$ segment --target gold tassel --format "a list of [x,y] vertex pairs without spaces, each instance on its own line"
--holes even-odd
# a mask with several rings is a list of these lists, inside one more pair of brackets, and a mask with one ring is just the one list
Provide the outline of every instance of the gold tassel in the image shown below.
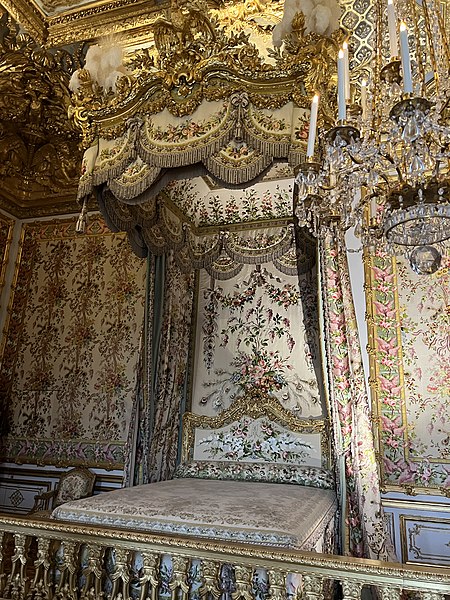
[[87,203],[86,199],[84,199],[82,209],[77,221],[75,228],[76,233],[83,234],[85,233],[87,224],[88,223],[87,212]]

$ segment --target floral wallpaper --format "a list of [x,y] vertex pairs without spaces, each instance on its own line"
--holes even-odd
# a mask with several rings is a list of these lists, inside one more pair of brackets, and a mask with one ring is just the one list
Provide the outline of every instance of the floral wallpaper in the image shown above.
[[17,268],[17,283],[13,292],[13,302],[0,374],[1,388],[6,391],[9,408],[9,433],[1,452],[13,461],[68,465],[81,464],[119,468],[123,463],[123,451],[129,425],[129,409],[135,384],[135,368],[143,319],[145,278],[145,264],[132,253],[125,235],[111,233],[99,216],[91,218],[87,232],[81,236],[74,231],[75,221],[36,222],[24,226],[21,258]]
[[374,345],[376,352],[375,368],[379,385],[376,391],[379,420],[379,439],[383,462],[383,479],[385,484],[399,486],[411,491],[415,488],[450,488],[450,426],[448,417],[450,408],[450,252],[446,253],[438,271],[430,276],[417,276],[403,258],[395,261],[379,252],[371,258],[373,326]]
[[8,218],[4,215],[0,213],[0,293],[3,287],[8,259],[9,252],[14,225],[14,221]]
[[256,387],[279,399],[287,409],[302,417],[319,416],[322,412],[319,387],[314,368],[314,361],[318,360],[317,330],[318,320],[315,311],[315,278],[310,274],[301,279],[280,274],[273,266],[265,265],[260,267],[245,265],[238,275],[228,281],[214,281],[203,269],[200,273],[199,298],[197,320],[196,359],[194,368],[192,401],[193,411],[199,414],[216,414],[229,406],[235,398]]

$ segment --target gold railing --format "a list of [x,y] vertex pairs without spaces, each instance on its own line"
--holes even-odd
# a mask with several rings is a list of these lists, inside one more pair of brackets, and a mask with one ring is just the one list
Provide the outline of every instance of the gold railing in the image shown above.
[[[101,527],[62,523],[46,520],[0,515],[0,599],[23,600],[97,600],[104,598],[115,600],[251,600],[285,600],[294,596],[309,600],[331,599],[336,592],[344,600],[360,599],[364,588],[375,589],[380,600],[404,600],[410,598],[425,600],[443,600],[450,592],[450,569],[395,564],[307,552],[266,549],[255,546],[152,534]],[[302,583],[293,595],[289,582],[293,579]]]

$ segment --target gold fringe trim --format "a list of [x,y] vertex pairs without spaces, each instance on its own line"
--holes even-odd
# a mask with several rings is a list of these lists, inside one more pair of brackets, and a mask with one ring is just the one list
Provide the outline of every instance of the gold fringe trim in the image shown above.
[[272,157],[259,154],[254,161],[247,165],[243,166],[229,164],[225,164],[219,154],[205,159],[203,163],[209,172],[220,180],[228,184],[237,185],[249,182],[258,176],[272,164]]
[[120,200],[129,200],[138,196],[147,190],[155,181],[158,177],[161,171],[160,167],[148,167],[147,173],[143,177],[132,183],[124,183],[119,178],[109,180],[108,186],[116,198]]
[[225,147],[234,136],[234,121],[232,120],[225,129],[222,129],[214,135],[197,145],[190,144],[186,149],[180,149],[180,146],[174,146],[163,151],[154,146],[150,147],[144,145],[146,140],[139,138],[137,149],[137,155],[145,162],[153,166],[164,168],[175,168],[201,162],[210,156],[215,154]]

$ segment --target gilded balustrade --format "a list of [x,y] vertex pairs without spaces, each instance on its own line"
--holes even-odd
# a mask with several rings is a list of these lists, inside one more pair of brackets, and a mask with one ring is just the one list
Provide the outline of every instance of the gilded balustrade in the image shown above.
[[419,600],[446,600],[450,594],[450,570],[443,568],[432,569],[418,566],[390,564],[378,561],[277,549],[264,549],[260,547],[105,528],[15,517],[3,515],[0,520],[0,600],[99,600],[105,598],[112,600],[258,600],[292,600],[295,596],[287,583],[301,574],[301,598],[307,600],[325,600],[340,585],[343,600],[359,600],[364,588],[376,589],[381,600],[397,600],[411,598]]

